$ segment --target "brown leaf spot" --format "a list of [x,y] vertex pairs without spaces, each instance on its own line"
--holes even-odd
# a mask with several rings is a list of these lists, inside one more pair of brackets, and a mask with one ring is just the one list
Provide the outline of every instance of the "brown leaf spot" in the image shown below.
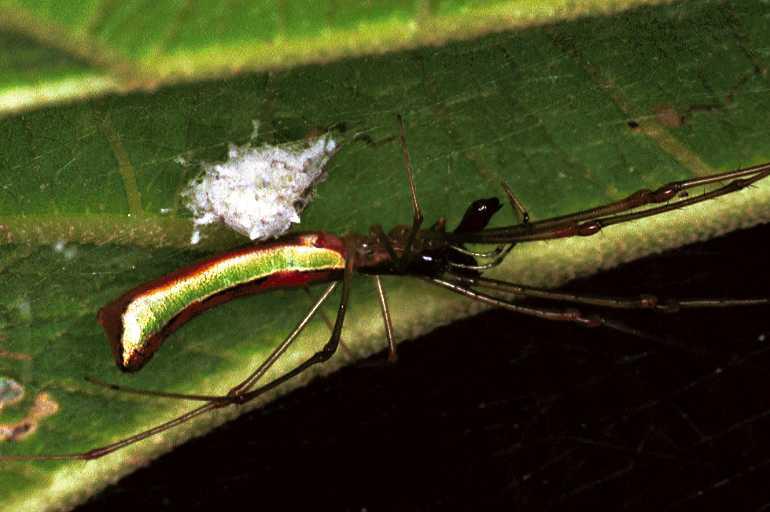
[[24,439],[35,432],[41,420],[56,413],[59,408],[58,403],[51,398],[47,393],[41,393],[36,396],[34,403],[26,417],[15,423],[0,424],[0,441],[19,441]]

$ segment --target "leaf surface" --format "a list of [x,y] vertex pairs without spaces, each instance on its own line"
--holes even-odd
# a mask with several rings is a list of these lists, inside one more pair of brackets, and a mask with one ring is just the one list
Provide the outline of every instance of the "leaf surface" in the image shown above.
[[[38,429],[25,439],[1,443],[2,453],[61,453],[92,448],[157,424],[192,407],[188,403],[147,399],[108,391],[83,382],[85,375],[142,388],[222,394],[271,350],[301,318],[311,302],[302,292],[282,291],[240,300],[212,310],[173,335],[154,360],[137,375],[119,375],[95,315],[99,307],[132,287],[244,241],[220,229],[198,247],[189,246],[191,224],[178,194],[199,169],[177,163],[224,160],[228,143],[248,143],[257,119],[260,141],[288,143],[344,122],[348,134],[365,133],[377,142],[397,135],[396,113],[406,118],[417,189],[428,224],[443,216],[452,227],[473,199],[502,194],[498,182],[505,180],[537,220],[618,199],[640,188],[770,161],[766,64],[765,6],[751,2],[723,5],[696,3],[643,7],[620,14],[575,19],[558,11],[546,26],[529,25],[463,42],[439,31],[434,45],[366,57],[377,45],[331,54],[315,49],[278,71],[274,62],[256,65],[260,53],[246,51],[248,65],[233,59],[231,50],[263,37],[274,48],[279,37],[254,20],[284,24],[280,34],[292,34],[295,48],[309,36],[334,40],[337,29],[355,32],[361,18],[383,26],[419,25],[422,37],[407,41],[379,38],[382,51],[425,43],[426,32],[410,2],[401,10],[366,11],[339,5],[332,24],[292,1],[272,20],[256,7],[249,16],[181,11],[171,2],[154,3],[151,12],[134,3],[80,5],[84,12],[4,2],[3,9],[24,13],[12,21],[16,31],[0,33],[8,57],[27,45],[39,71],[24,77],[25,63],[5,63],[0,79],[7,94],[15,87],[48,89],[56,80],[76,80],[79,101],[8,115],[0,121],[0,265],[5,292],[0,297],[0,374],[24,386],[25,398],[2,409],[2,426],[34,424]],[[496,275],[522,283],[551,286],[657,251],[770,219],[770,187],[764,182],[747,191],[699,207],[607,230],[597,237],[519,245]],[[298,229],[364,233],[375,223],[388,227],[412,220],[400,146],[394,142],[373,147],[349,142],[336,157]],[[3,463],[0,490],[9,509],[48,510],[67,507],[176,444],[234,415],[224,410],[108,457],[87,463]],[[477,305],[406,278],[385,278],[398,338],[409,337],[478,309]],[[325,372],[385,346],[373,286],[357,277],[344,337],[349,350],[319,370]],[[82,86],[103,62],[92,57],[93,47],[106,56],[108,73],[95,80],[116,81],[115,62],[128,60],[129,76],[156,77],[161,88],[118,95]],[[275,371],[284,372],[319,347],[329,334],[323,321],[315,321]],[[53,21],[64,36],[82,35],[69,44],[42,45],[38,28]],[[41,394],[59,406],[55,413],[29,421]],[[442,2],[436,12],[479,13],[473,2]],[[496,225],[511,224],[514,215],[507,209],[497,214]],[[11,114],[46,102],[16,103],[5,110]],[[176,71],[183,55],[191,55],[189,74]],[[325,313],[333,318],[337,298],[333,298]],[[137,29],[139,15],[149,23]],[[20,43],[18,27],[28,33]]]

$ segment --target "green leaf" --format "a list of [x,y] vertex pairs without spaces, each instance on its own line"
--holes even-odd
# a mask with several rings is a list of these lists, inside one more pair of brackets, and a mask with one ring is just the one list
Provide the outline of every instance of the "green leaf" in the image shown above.
[[577,3],[567,0],[396,0],[372,2],[329,0],[255,1],[232,5],[213,2],[188,3],[171,1],[76,2],[0,0],[0,27],[8,31],[0,42],[7,56],[0,64],[0,112],[13,112],[64,100],[89,98],[107,93],[152,90],[162,85],[294,66],[426,45],[438,45],[502,30],[526,27],[553,20],[565,20],[588,14],[619,11],[633,6],[662,3],[658,0],[587,0]]
[[[228,143],[247,143],[254,119],[260,122],[260,139],[273,143],[296,141],[338,123],[382,141],[397,134],[396,113],[405,117],[418,194],[428,223],[442,216],[453,226],[473,199],[501,194],[499,181],[506,180],[536,219],[568,213],[676,179],[728,170],[770,160],[766,63],[768,7],[755,2],[683,4],[643,7],[616,15],[575,18],[575,12],[538,10],[526,2],[456,2],[391,2],[379,10],[341,1],[323,12],[297,1],[235,13],[217,13],[169,2],[85,4],[1,4],[6,31],[0,33],[4,59],[0,69],[1,106],[8,115],[0,121],[0,265],[4,290],[0,300],[0,377],[22,384],[26,395],[16,402],[1,392],[0,435],[16,439],[0,444],[2,454],[64,453],[93,448],[155,425],[191,408],[191,404],[119,394],[85,383],[85,375],[140,388],[222,394],[260,361],[301,318],[311,302],[302,292],[282,291],[236,301],[206,313],[175,334],[146,368],[134,375],[119,374],[94,316],[99,307],[135,285],[244,241],[220,229],[198,247],[189,247],[191,226],[178,194],[198,170],[176,162],[224,160]],[[606,230],[596,237],[518,245],[496,274],[515,282],[552,286],[654,252],[770,219],[770,185],[762,183],[749,190],[690,209]],[[364,234],[374,222],[387,227],[412,221],[400,146],[393,142],[374,147],[350,143],[338,154],[299,228]],[[0,493],[9,509],[42,510],[67,507],[180,442],[232,417],[237,411],[226,409],[90,463],[2,462]],[[385,278],[398,338],[410,337],[478,309],[478,305],[407,278]],[[298,379],[293,386],[385,346],[375,293],[366,278],[357,278],[343,336],[349,352]],[[326,325],[317,319],[275,370],[280,374],[314,351],[329,337]],[[516,29],[456,43],[449,40],[507,28]],[[62,98],[86,100],[20,112]],[[496,225],[511,224],[514,214],[506,210],[497,214]],[[7,102],[33,90],[38,99]],[[429,41],[437,46],[394,51]],[[335,299],[325,307],[327,316],[335,315]],[[191,80],[146,92],[138,89]],[[61,91],[62,83],[74,84],[74,94]],[[138,92],[100,96],[120,88]],[[22,427],[38,427],[22,440]],[[391,49],[385,56],[364,55]]]

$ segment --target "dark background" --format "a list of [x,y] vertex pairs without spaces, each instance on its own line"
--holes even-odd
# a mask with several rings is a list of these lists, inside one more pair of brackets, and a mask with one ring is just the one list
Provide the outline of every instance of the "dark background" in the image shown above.
[[[494,311],[442,328],[421,339],[401,344],[399,364],[386,365],[382,354],[318,381],[178,449],[117,483],[77,510],[208,510],[221,507],[255,510],[265,507],[354,510],[466,508],[544,510],[572,510],[582,506],[611,510],[765,510],[770,502],[770,306],[664,314],[645,312],[609,315],[652,333],[668,335],[682,343],[684,350],[663,348],[647,341],[603,329],[587,329]],[[763,226],[647,259],[572,284],[568,289],[612,295],[657,294],[664,296],[770,296],[770,226]]]

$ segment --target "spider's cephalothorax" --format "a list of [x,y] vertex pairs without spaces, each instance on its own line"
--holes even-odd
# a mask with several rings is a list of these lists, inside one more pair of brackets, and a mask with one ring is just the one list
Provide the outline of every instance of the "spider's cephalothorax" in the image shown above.
[[[411,245],[411,250],[404,263],[405,248],[409,245],[410,226],[400,225],[393,228],[386,236],[375,233],[367,245],[367,251],[358,254],[357,269],[364,273],[383,273],[403,275],[439,276],[448,271],[462,274],[477,275],[479,263],[472,251],[465,250],[464,246],[447,243],[443,236],[435,236],[445,233],[445,220],[441,217],[431,228],[418,232]],[[453,233],[469,233],[481,231],[486,227],[495,213],[501,209],[502,205],[496,197],[475,200],[467,209],[462,219]]]

